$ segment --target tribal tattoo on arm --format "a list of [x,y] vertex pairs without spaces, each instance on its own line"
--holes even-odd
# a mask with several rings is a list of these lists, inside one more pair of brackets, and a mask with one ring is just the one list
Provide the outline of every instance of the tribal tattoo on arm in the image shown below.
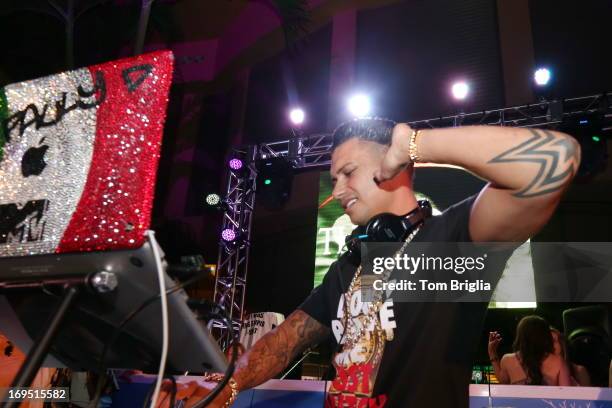
[[234,376],[239,385],[240,389],[252,388],[272,378],[281,371],[300,353],[308,348],[321,342],[331,335],[331,330],[317,321],[301,310],[296,310],[284,322],[275,329],[264,336],[238,360]]
[[569,136],[555,134],[546,130],[529,129],[532,135],[529,139],[493,158],[489,163],[537,163],[539,167],[534,177],[528,185],[513,195],[519,198],[530,198],[556,192],[562,190],[578,170],[580,159],[580,147],[576,140]]

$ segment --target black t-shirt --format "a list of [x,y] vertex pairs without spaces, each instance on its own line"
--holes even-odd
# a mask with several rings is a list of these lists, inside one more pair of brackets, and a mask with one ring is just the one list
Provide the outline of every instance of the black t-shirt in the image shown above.
[[[341,351],[335,355],[333,363],[337,373],[327,398],[326,406],[369,407],[468,407],[468,391],[471,374],[472,355],[478,342],[487,307],[487,303],[433,303],[395,302],[391,300],[386,302],[377,317],[382,329],[374,332],[366,331],[363,340],[349,348],[345,343]],[[343,325],[346,320],[343,309],[347,304],[353,319],[366,319],[355,292],[349,299],[344,297],[357,268],[349,263],[346,256],[342,256],[339,260],[332,264],[321,285],[316,288],[299,308],[321,323],[331,328],[336,342],[346,343]],[[443,214],[429,218],[414,237],[412,242],[471,242],[468,227],[470,212],[475,195],[448,208]],[[503,266],[496,277],[495,284],[503,270]]]

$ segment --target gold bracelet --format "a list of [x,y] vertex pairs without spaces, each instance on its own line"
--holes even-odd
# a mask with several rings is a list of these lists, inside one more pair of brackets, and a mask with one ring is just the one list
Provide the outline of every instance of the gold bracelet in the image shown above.
[[414,130],[413,128],[412,133],[410,138],[409,147],[409,152],[410,160],[414,163],[418,162],[420,159],[418,155],[418,150],[417,146],[416,139],[420,131],[421,130]]
[[[239,392],[237,383],[233,377],[230,377],[228,384],[231,390],[231,395],[229,400],[224,404],[224,408],[230,407],[235,401],[237,397]],[[208,374],[203,377],[203,381],[209,381],[220,382],[224,379],[224,375],[219,373],[211,373],[213,374]]]

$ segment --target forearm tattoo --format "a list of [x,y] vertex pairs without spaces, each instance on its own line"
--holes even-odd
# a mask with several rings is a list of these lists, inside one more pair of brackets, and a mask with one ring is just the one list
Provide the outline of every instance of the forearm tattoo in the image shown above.
[[578,143],[572,137],[557,136],[548,131],[529,129],[533,136],[526,141],[508,150],[493,158],[489,163],[508,163],[512,162],[523,163],[537,163],[539,168],[535,176],[526,187],[513,195],[520,198],[527,198],[539,196],[561,190],[578,170],[580,152]]
[[280,372],[301,352],[307,348],[320,342],[330,335],[330,330],[302,311],[298,310],[290,315],[280,326],[260,339],[257,343],[240,358],[236,367],[236,372],[239,384],[242,389],[253,387],[266,381]]

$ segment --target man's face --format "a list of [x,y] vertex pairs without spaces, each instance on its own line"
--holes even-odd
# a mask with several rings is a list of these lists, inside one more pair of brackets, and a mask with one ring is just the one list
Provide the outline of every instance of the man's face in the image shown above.
[[332,194],[334,198],[338,200],[351,220],[353,224],[364,225],[374,216],[381,213],[389,212],[393,202],[398,181],[393,179],[379,185],[374,180],[374,173],[380,166],[387,147],[374,142],[352,138],[345,142],[335,149],[332,155],[332,163],[330,172],[334,188]]

